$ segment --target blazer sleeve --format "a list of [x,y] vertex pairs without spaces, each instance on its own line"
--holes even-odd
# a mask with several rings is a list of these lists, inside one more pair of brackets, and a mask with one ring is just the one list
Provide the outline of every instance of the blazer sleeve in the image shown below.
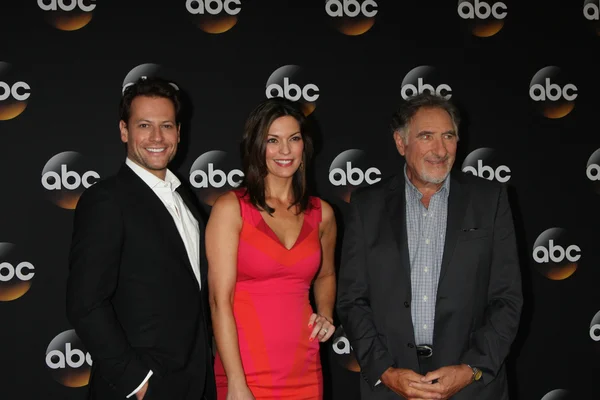
[[501,187],[498,199],[493,231],[493,240],[492,257],[486,307],[483,324],[472,335],[469,348],[462,357],[461,362],[479,368],[482,372],[482,381],[487,385],[495,378],[510,350],[511,345],[517,333],[519,324],[523,300],[522,296],[521,277],[512,215],[505,187]]
[[341,264],[338,281],[338,288],[337,309],[339,318],[352,346],[364,379],[373,389],[383,373],[390,367],[394,366],[393,358],[379,336],[374,321],[369,299],[369,285],[367,273],[368,266],[365,239],[365,232],[354,196],[353,195],[345,224],[342,252]]
[[117,287],[119,273],[121,248],[124,240],[124,231],[121,210],[114,198],[107,190],[92,186],[81,197],[75,212],[71,247],[70,251],[66,301],[67,317],[92,357],[94,365],[102,376],[108,380],[109,385],[125,398],[140,385],[149,371],[129,344],[111,303],[111,299]]

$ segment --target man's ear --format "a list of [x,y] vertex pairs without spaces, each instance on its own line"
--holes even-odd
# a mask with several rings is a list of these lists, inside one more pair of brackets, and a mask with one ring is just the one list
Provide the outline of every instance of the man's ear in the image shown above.
[[128,132],[127,123],[126,125],[125,121],[121,120],[119,123],[119,128],[120,132],[121,140],[123,143],[127,143],[128,141]]
[[405,150],[406,144],[400,132],[399,131],[395,131],[393,135],[396,146],[399,153],[403,156],[405,155]]

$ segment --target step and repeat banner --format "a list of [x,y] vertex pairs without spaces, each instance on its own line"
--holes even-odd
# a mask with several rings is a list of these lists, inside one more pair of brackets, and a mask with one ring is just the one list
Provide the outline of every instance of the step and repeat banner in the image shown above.
[[[93,360],[65,317],[65,290],[73,212],[83,191],[118,170],[126,155],[118,130],[118,106],[122,90],[141,76],[162,76],[179,85],[187,104],[181,149],[173,168],[196,192],[207,214],[218,195],[237,186],[242,176],[238,147],[246,115],[265,97],[282,96],[300,103],[317,139],[318,151],[311,170],[315,193],[333,204],[341,227],[351,192],[402,170],[389,127],[392,113],[403,98],[428,90],[456,101],[464,114],[456,166],[466,173],[508,184],[519,242],[525,299],[521,329],[508,361],[514,399],[529,400],[591,399],[600,397],[595,382],[600,374],[600,253],[598,242],[600,223],[600,64],[595,60],[600,49],[600,1],[488,0],[172,0],[166,1],[26,0],[0,3],[0,187],[0,399],[84,399]],[[341,326],[331,341],[322,346],[327,399],[358,399],[359,367]]]

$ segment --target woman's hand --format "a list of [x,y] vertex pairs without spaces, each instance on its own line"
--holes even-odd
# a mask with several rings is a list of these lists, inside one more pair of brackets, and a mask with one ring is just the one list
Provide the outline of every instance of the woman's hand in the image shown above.
[[319,314],[313,313],[310,317],[308,327],[312,329],[311,334],[309,338],[312,342],[316,336],[320,342],[324,342],[328,340],[333,334],[335,330],[335,327],[330,319]]
[[226,400],[255,400],[255,398],[247,385],[238,385],[233,386],[228,384],[228,390]]

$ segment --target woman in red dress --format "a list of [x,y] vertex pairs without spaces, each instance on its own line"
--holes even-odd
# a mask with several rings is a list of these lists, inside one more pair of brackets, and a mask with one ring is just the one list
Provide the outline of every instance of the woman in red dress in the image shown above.
[[[222,195],[213,205],[206,232],[209,292],[214,334],[217,347],[215,370],[219,400],[261,400],[266,399],[322,400],[323,390],[319,343],[329,339],[335,330],[332,319],[335,296],[334,250],[336,237],[336,225],[333,210],[329,204],[307,194],[306,169],[313,152],[312,139],[304,129],[305,117],[295,104],[281,97],[263,101],[247,118],[241,146],[244,178],[241,188]],[[312,309],[309,299],[311,285],[314,291],[316,310]]]

